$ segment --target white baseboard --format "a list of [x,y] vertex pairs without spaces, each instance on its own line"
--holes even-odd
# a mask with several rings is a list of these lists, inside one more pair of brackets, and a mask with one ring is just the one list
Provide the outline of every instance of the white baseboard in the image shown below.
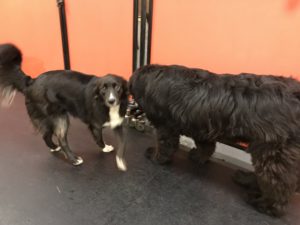
[[[253,166],[252,166],[250,154],[230,146],[221,143],[217,143],[217,145],[216,150],[213,156],[213,158],[224,161],[227,163],[232,164],[238,167],[240,167],[247,170],[253,171]],[[192,139],[185,136],[181,136],[180,140],[180,144],[190,149],[196,146]]]

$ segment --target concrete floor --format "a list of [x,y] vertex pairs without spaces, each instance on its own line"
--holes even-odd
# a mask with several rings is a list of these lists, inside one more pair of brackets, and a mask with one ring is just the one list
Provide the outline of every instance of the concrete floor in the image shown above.
[[[71,224],[80,225],[161,225],[257,225],[281,225],[285,224],[300,225],[300,196],[295,194],[286,216],[281,219],[275,219],[257,212],[244,202],[244,192],[230,180],[234,170],[227,166],[213,161],[203,168],[199,168],[188,160],[185,152],[179,151],[176,155],[174,163],[170,166],[164,167],[154,165],[143,156],[144,149],[153,144],[153,138],[132,130],[128,130],[129,145],[126,154],[128,169],[126,173],[118,171],[115,164],[113,153],[105,154],[100,154],[86,127],[77,120],[72,120],[69,138],[73,151],[82,156],[85,162],[81,167],[75,168],[65,162],[59,157],[55,157],[49,153],[40,136],[34,133],[25,110],[23,97],[18,95],[12,107],[0,110],[0,225],[67,225]],[[108,130],[104,136],[108,143],[114,144],[114,138]]]

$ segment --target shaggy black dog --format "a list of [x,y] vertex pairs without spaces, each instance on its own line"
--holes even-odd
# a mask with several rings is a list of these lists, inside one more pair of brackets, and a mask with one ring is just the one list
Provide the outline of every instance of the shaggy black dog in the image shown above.
[[181,66],[148,65],[136,71],[130,79],[129,87],[134,98],[157,130],[157,147],[148,149],[146,154],[155,162],[161,164],[170,163],[173,153],[178,149],[179,135],[182,134],[194,138],[197,148],[191,151],[191,157],[203,163],[207,161],[215,149],[216,141],[225,140],[233,142],[241,141],[249,143],[248,151],[251,155],[256,175],[239,173],[236,177],[237,181],[251,189],[249,201],[259,211],[275,216],[279,216],[283,214],[291,196],[296,189],[298,174],[298,165],[300,154],[300,83],[291,78],[271,76],[259,76],[251,74],[241,74],[237,75],[223,74],[222,75],[199,69],[192,69]]
[[[102,127],[109,126],[114,130],[119,142],[119,145],[116,158],[119,169],[126,170],[125,162],[123,158],[123,154],[125,146],[122,136],[122,128],[121,126],[126,110],[128,98],[127,83],[124,79],[118,76],[110,74],[100,78],[95,76],[83,74],[78,72],[64,70],[50,71],[42,74],[35,79],[29,78],[21,69],[22,56],[20,50],[13,45],[9,44],[0,45],[0,88],[2,100],[2,105],[9,105],[12,101],[15,94],[16,90],[24,94],[26,103],[27,110],[33,124],[43,136],[46,145],[54,152],[62,150],[68,160],[74,165],[80,165],[83,161],[81,157],[75,155],[70,149],[67,138],[67,134],[69,125],[69,115],[76,117],[87,124],[95,140],[99,146],[101,151],[108,152],[113,150],[113,146],[105,145],[102,136]],[[58,145],[53,142],[53,135],[58,141]]]

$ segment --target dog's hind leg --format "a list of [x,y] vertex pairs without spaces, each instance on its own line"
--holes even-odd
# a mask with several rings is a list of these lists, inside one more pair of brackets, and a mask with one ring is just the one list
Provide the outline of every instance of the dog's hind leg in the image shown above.
[[200,164],[205,164],[210,158],[215,151],[216,146],[216,142],[201,141],[197,141],[197,139],[195,140],[196,148],[191,149],[191,150],[189,153],[189,158],[193,161]]
[[53,135],[53,134],[52,130],[48,130],[43,134],[43,138],[46,144],[50,149],[51,152],[57,152],[61,150],[61,147],[55,144],[52,139]]
[[28,114],[35,128],[43,135],[43,139],[46,145],[49,147],[51,152],[56,152],[60,150],[61,148],[54,143],[52,139],[53,135],[53,127],[54,125],[50,115],[48,115],[46,111],[37,104],[35,104],[28,99],[26,99],[26,106]]
[[156,146],[155,148],[151,147],[146,150],[145,156],[151,160],[152,161],[158,164],[166,164],[171,163],[173,154],[178,150],[179,144],[179,133],[171,129],[166,129],[165,127],[161,127],[156,130]]
[[65,113],[64,115],[60,115],[55,118],[54,121],[54,133],[56,136],[58,140],[59,144],[65,155],[68,160],[75,166],[79,165],[83,163],[83,159],[81,157],[77,156],[75,156],[73,152],[70,150],[67,137],[67,134],[69,126],[69,119],[67,115]]
[[299,156],[299,149],[298,145],[291,145],[293,144],[279,146],[275,144],[257,144],[249,147],[252,157],[253,164],[255,169],[255,173],[257,177],[257,181],[260,191],[250,195],[249,196],[248,202],[255,207],[259,211],[274,216],[280,216],[284,214],[287,205],[292,195],[295,191],[297,186],[297,180],[298,176],[297,172]]

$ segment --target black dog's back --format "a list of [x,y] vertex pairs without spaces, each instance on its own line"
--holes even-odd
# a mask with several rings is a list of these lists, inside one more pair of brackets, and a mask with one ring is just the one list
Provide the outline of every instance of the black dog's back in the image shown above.
[[29,88],[28,88],[30,93],[30,89],[35,89],[50,90],[57,93],[65,93],[72,92],[68,95],[72,95],[75,90],[76,93],[76,90],[80,90],[86,86],[86,85],[95,77],[91,75],[87,75],[73,71],[57,70],[55,71],[50,71],[42,74],[33,81]]
[[84,121],[85,121],[88,114],[83,106],[86,104],[85,88],[87,88],[88,84],[95,76],[82,74],[74,71],[57,70],[55,71],[50,71],[42,74],[31,82],[31,83],[27,88],[25,94],[24,92],[27,102],[27,104],[31,103],[36,105],[40,104],[47,105],[49,110],[58,111],[65,111],[76,117],[78,117]]
[[[201,69],[192,69],[181,66],[171,66],[149,65],[138,69],[131,78],[129,84],[130,90],[137,102],[150,120],[154,125],[161,126],[161,125],[173,127],[175,126],[187,135],[194,134],[198,132],[200,126],[205,133],[198,133],[200,135],[208,135],[207,138],[243,138],[247,140],[255,139],[262,140],[275,140],[287,137],[287,136],[299,134],[300,121],[296,119],[300,117],[300,104],[297,93],[300,93],[300,83],[293,79],[268,75],[260,76],[245,73],[237,75],[223,74],[217,74]],[[276,125],[280,123],[282,127],[287,119],[291,121],[289,129],[277,129]],[[249,128],[242,130],[239,127],[241,123],[249,124]],[[269,129],[273,135],[267,137],[264,133],[270,133]]]

